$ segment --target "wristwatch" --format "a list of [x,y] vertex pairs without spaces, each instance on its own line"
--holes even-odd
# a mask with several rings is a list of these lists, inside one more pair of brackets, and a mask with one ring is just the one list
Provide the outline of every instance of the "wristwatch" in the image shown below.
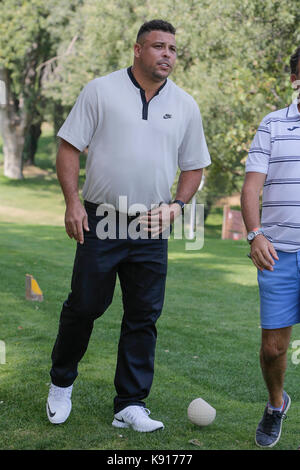
[[248,233],[247,238],[248,243],[251,244],[255,237],[260,234],[264,234],[263,233],[261,228],[254,228],[253,230]]
[[183,211],[185,204],[183,201],[177,199],[173,201],[172,200],[172,204],[176,203],[179,204],[182,210]]

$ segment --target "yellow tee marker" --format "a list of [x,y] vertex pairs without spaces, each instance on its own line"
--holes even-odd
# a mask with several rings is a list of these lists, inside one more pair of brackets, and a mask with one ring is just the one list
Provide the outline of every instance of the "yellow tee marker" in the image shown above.
[[29,300],[39,301],[43,301],[43,294],[37,282],[33,277],[32,275],[26,274],[26,299]]

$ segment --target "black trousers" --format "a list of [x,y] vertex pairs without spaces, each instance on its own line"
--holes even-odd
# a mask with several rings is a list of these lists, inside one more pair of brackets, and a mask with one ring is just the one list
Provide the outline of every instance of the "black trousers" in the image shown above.
[[85,202],[85,206],[88,214],[89,232],[85,232],[84,245],[77,244],[70,292],[62,307],[57,338],[52,351],[52,367],[50,373],[52,381],[57,386],[66,387],[72,385],[78,374],[78,364],[86,351],[93,328],[94,321],[103,314],[112,302],[117,275],[120,281],[124,312],[121,327],[114,383],[116,391],[114,402],[114,412],[116,413],[127,406],[134,404],[145,406],[144,400],[149,394],[153,379],[155,351],[157,332],[155,324],[161,313],[163,305],[167,270],[167,239],[139,239],[133,240],[129,236],[125,239],[99,239],[96,232],[97,223],[104,218],[96,215],[97,205]]

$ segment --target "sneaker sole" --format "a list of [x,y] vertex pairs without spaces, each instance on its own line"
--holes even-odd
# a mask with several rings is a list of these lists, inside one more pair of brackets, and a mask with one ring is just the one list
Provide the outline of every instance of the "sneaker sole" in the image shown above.
[[163,425],[151,430],[144,430],[136,428],[135,427],[128,424],[129,423],[122,422],[118,420],[115,418],[112,423],[113,426],[119,428],[128,428],[132,427],[132,429],[138,432],[154,432],[160,429],[164,429],[164,427]]
[[[258,447],[265,448],[271,448],[275,446],[278,442],[279,441],[281,436],[282,426],[283,420],[281,420],[280,430],[279,434],[277,438],[274,442],[269,445],[264,446],[258,443],[256,439],[255,437],[255,442]],[[288,395],[289,399],[289,402],[285,411],[284,410],[284,414],[286,414],[290,407],[291,403],[291,399]]]

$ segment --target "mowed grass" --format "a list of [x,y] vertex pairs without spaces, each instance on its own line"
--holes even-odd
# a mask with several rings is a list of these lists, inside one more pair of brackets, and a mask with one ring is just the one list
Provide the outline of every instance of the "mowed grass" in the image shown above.
[[[165,429],[156,433],[141,434],[129,429],[118,430],[112,427],[114,387],[113,382],[122,311],[121,290],[117,283],[113,303],[102,317],[96,321],[87,353],[81,362],[73,393],[73,409],[68,421],[62,425],[54,426],[48,422],[45,407],[50,379],[51,351],[56,337],[61,306],[69,291],[76,243],[66,236],[63,225],[64,205],[59,186],[50,167],[46,165],[50,172],[14,183],[1,176],[0,185],[0,204],[16,211],[17,217],[0,215],[0,269],[1,275],[0,338],[6,345],[6,362],[0,365],[0,449],[49,450],[85,449],[90,450],[255,450],[254,438],[255,430],[264,408],[267,396],[259,365],[260,328],[259,323],[259,301],[255,270],[247,256],[248,247],[245,241],[221,241],[222,213],[216,208],[206,221],[204,247],[199,251],[186,251],[185,240],[170,240],[168,277],[164,310],[157,324],[158,330],[155,375],[152,390],[147,402],[153,417],[164,421]],[[281,440],[273,450],[295,450],[300,443],[299,424],[299,366],[292,362],[292,341],[300,338],[300,330],[296,325],[289,350],[286,388],[292,399],[292,406],[284,423]],[[216,421],[204,428],[194,426],[187,418],[187,406],[196,397],[202,397],[217,409]],[[44,294],[44,302],[32,302],[25,299],[25,273],[32,274],[37,280]],[[40,156],[48,141],[41,139]]]

